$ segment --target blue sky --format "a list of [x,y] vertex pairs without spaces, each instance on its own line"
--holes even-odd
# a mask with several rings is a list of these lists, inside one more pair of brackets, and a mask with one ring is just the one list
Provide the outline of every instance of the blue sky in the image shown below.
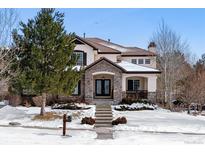
[[[168,25],[185,40],[190,44],[190,51],[194,54],[199,58],[201,54],[205,53],[205,9],[57,9],[60,11],[65,13],[65,27],[68,32],[74,32],[82,37],[85,32],[87,37],[99,37],[107,40],[109,38],[113,42],[121,44],[126,46],[135,46],[140,47],[146,49],[149,41],[153,33],[157,28],[162,17]],[[29,18],[33,18],[36,14],[39,9],[16,9],[19,13],[19,20],[26,22]]]

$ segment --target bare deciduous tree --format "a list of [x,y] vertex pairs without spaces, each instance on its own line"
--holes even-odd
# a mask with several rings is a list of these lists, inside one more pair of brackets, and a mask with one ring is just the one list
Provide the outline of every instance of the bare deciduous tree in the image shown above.
[[171,101],[173,97],[176,92],[176,82],[186,76],[186,72],[183,72],[183,67],[187,65],[187,62],[188,56],[187,52],[189,48],[188,44],[184,41],[182,41],[181,37],[178,35],[171,29],[165,24],[164,20],[162,20],[157,30],[153,35],[151,39],[151,41],[155,42],[157,46],[157,65],[158,67],[162,72],[158,80],[158,88],[160,92],[163,92],[164,101],[170,104],[170,108],[171,106]]
[[17,13],[15,9],[0,9],[0,88],[1,86],[0,91],[6,91],[7,87],[7,84],[9,80],[9,78],[7,74],[8,72],[13,59],[13,50],[11,49],[12,39],[12,31],[15,27],[17,20]]
[[199,60],[194,67],[192,71],[188,77],[181,81],[182,89],[182,96],[181,96],[183,101],[187,103],[187,105],[189,105],[193,103],[195,104],[204,105],[205,101],[205,82],[205,64],[204,66],[203,61]]

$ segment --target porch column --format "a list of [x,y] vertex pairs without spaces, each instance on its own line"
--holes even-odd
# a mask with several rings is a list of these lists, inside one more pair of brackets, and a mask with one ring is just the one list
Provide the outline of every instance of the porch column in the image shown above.
[[148,98],[151,102],[156,103],[156,93],[157,83],[156,83],[157,81],[157,77],[155,76],[151,76],[149,77],[148,78]]
[[122,77],[122,91],[126,91],[126,78],[123,74]]
[[150,76],[152,77],[148,77],[148,85],[147,83],[148,87],[148,92],[156,92],[156,84],[157,86],[156,80],[157,82],[157,77],[155,76]]

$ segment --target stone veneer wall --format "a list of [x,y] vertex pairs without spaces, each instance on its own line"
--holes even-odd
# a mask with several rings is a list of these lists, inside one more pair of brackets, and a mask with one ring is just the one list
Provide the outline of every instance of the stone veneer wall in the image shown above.
[[115,73],[113,80],[114,87],[113,90],[113,103],[115,104],[119,103],[122,99],[122,92],[121,94],[122,88],[122,71],[118,68],[114,66],[108,62],[104,60],[103,60],[98,63],[85,71],[85,101],[89,103],[92,103],[94,98],[93,83],[94,83],[93,78],[93,77],[92,73],[99,72],[108,72]]
[[156,103],[156,92],[148,92],[148,101],[149,99],[152,103]]

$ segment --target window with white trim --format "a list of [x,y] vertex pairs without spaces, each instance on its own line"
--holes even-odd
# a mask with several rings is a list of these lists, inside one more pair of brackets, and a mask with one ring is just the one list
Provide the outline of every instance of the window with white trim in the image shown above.
[[144,64],[144,59],[138,59],[138,64]]
[[145,64],[150,64],[150,62],[151,64],[150,59],[145,59]]
[[83,66],[83,52],[76,52],[74,53],[78,56],[77,65]]
[[137,64],[137,59],[131,59],[131,63],[136,64]]

